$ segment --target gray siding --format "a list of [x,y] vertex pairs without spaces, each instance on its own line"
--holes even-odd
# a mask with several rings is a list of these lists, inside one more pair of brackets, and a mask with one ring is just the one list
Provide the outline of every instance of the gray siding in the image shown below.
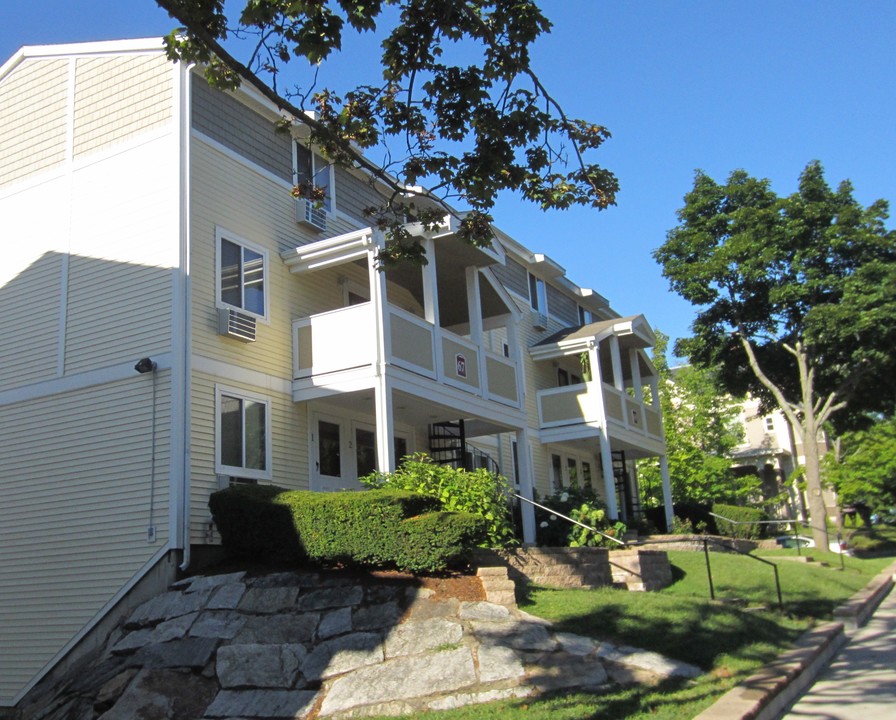
[[567,325],[579,325],[578,310],[578,306],[576,301],[563,294],[562,292],[548,283],[546,283],[546,290],[548,305],[548,311],[551,316],[556,319]]
[[525,267],[508,256],[506,259],[506,265],[502,266],[497,264],[492,267],[493,272],[505,288],[527,299],[529,294],[528,285],[528,273]]
[[273,122],[262,117],[229,95],[211,88],[199,77],[194,75],[192,81],[192,127],[278,177],[292,183],[292,151],[290,135],[277,133]]
[[364,180],[351,173],[347,169],[337,166],[335,170],[335,182],[336,188],[335,192],[337,209],[366,226],[370,224],[370,218],[364,215],[364,209],[381,205],[384,199],[383,195],[377,191],[372,182]]

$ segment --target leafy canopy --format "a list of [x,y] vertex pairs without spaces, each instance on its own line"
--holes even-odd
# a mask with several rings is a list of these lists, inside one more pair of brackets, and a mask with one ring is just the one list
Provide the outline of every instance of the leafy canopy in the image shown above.
[[[223,0],[156,0],[183,26],[165,38],[170,58],[204,64],[209,83],[227,89],[247,81],[284,111],[287,126],[298,124],[310,127],[310,140],[329,161],[362,168],[389,190],[369,213],[390,240],[383,260],[423,257],[419,244],[401,226],[410,219],[432,226],[451,209],[447,202],[461,200],[472,209],[461,217],[460,233],[473,244],[491,243],[490,211],[499,192],[510,190],[546,209],[585,205],[603,209],[614,203],[618,185],[615,175],[585,158],[609,137],[607,129],[595,123],[568,117],[530,66],[530,46],[552,26],[533,0],[246,0],[241,12],[228,15]],[[361,84],[343,93],[316,87],[317,68],[354,36],[372,32],[381,39],[381,80],[372,84]],[[284,77],[291,62],[304,72],[304,85],[290,85]],[[378,146],[385,147],[385,162],[376,165],[361,154]],[[248,55],[242,62],[223,47],[228,38],[244,42],[230,43]],[[313,190],[297,187],[296,192],[313,195]]]
[[866,430],[847,433],[840,438],[841,447],[839,463],[833,452],[826,455],[824,466],[826,478],[834,485],[843,504],[864,504],[871,512],[891,517],[896,507],[896,418],[890,418],[876,423]]
[[764,411],[775,405],[768,389],[751,369],[743,339],[750,342],[759,366],[786,398],[801,398],[807,389],[792,351],[796,346],[805,355],[813,386],[809,389],[819,397],[847,404],[831,418],[840,430],[864,422],[869,411],[890,413],[896,399],[896,271],[896,233],[885,228],[889,205],[880,199],[866,208],[855,200],[851,184],[844,180],[835,191],[826,184],[821,164],[813,161],[801,173],[798,191],[782,199],[773,192],[768,180],[757,180],[742,170],[734,171],[723,185],[699,171],[678,215],[679,225],[670,231],[664,244],[653,253],[674,291],[700,308],[692,327],[694,337],[680,341],[675,350],[703,367],[716,368],[723,387],[738,397],[750,392],[764,400]]
[[[658,331],[652,360],[657,369],[660,406],[662,412],[672,494],[676,502],[711,504],[715,502],[744,500],[757,489],[758,481],[754,478],[735,479],[731,469],[730,452],[742,440],[736,427],[737,409],[719,386],[714,372],[693,365],[670,369],[666,355],[669,337]],[[662,480],[657,458],[649,458],[638,462],[638,475],[648,504],[658,505],[663,502],[659,492]]]

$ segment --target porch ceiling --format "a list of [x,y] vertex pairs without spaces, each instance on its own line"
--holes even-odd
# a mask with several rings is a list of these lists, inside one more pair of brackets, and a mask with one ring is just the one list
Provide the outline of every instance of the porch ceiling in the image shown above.
[[[433,423],[455,421],[464,416],[467,426],[467,437],[473,437],[511,431],[514,429],[490,421],[466,417],[455,408],[435,402],[430,398],[423,398],[395,390],[393,394],[393,412],[396,423],[421,428]],[[374,416],[375,412],[375,401],[373,389],[367,389],[356,392],[339,394],[329,397],[320,402],[351,412],[356,415]]]

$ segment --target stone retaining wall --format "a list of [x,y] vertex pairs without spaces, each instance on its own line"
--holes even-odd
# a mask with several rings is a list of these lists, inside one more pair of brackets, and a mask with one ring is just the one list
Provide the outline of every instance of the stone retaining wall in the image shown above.
[[411,580],[364,578],[328,573],[287,572],[253,577],[240,573],[194,577],[174,584],[171,589],[138,607],[97,654],[55,686],[45,688],[17,713],[20,720],[137,720],[312,719],[340,720],[369,715],[406,715],[496,700],[528,697],[548,690],[601,688],[609,683],[658,682],[669,677],[695,677],[699,669],[652,653],[553,630],[550,623],[501,604],[437,597]]
[[692,551],[703,551],[704,545],[704,536],[708,541],[707,546],[710,552],[732,552],[739,551],[747,554],[758,547],[758,541],[735,539],[728,537],[712,535],[658,535],[656,536],[642,536],[637,543],[637,548],[667,551],[673,550]]
[[528,547],[506,550],[478,550],[473,561],[479,566],[500,565],[507,567],[511,579],[546,587],[575,588],[592,588],[615,585],[622,586],[634,591],[655,590],[671,584],[672,578],[668,555],[664,551],[638,549],[609,551],[602,548],[551,548]]

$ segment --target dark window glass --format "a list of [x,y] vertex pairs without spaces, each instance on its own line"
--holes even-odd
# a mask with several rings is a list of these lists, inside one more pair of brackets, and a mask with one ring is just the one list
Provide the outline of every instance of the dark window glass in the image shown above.
[[243,467],[243,426],[242,399],[226,396],[221,396],[221,432],[220,461],[222,465],[233,467]]
[[222,238],[221,245],[221,300],[225,303],[237,307],[243,308],[241,287],[242,277],[242,247]]
[[340,428],[338,424],[321,420],[318,424],[318,439],[319,471],[322,476],[335,477],[341,477],[341,459],[340,436]]
[[362,477],[375,471],[376,467],[376,438],[374,432],[360,428],[356,428],[355,433],[356,457],[358,478]]

